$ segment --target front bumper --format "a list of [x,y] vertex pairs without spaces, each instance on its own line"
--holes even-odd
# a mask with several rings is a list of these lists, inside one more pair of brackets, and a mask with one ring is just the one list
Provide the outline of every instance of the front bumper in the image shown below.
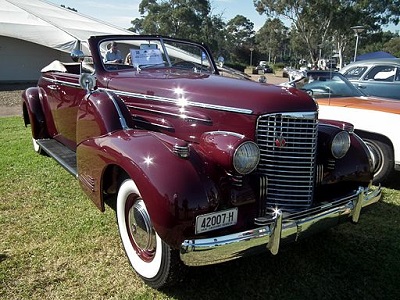
[[260,248],[264,250],[268,249],[273,254],[278,254],[280,243],[287,243],[294,242],[302,238],[331,227],[351,218],[352,222],[357,223],[359,219],[360,213],[362,208],[378,201],[381,197],[381,188],[370,189],[360,187],[355,193],[349,196],[308,210],[295,213],[285,213],[277,209],[272,209],[270,215],[264,218],[258,218],[256,221],[259,227],[241,232],[228,235],[202,239],[185,240],[181,245],[180,251],[182,260],[186,265],[195,266],[214,264],[235,259],[260,250]]

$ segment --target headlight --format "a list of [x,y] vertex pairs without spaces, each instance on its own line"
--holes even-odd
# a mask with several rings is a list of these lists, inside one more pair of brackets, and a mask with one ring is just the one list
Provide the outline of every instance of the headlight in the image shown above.
[[254,170],[257,166],[259,162],[260,156],[260,152],[258,146],[254,142],[248,141],[241,144],[236,150],[233,156],[233,165],[235,170],[240,174],[244,175],[248,174]]
[[350,147],[350,137],[347,131],[340,131],[333,139],[331,145],[331,151],[333,156],[337,159],[344,157]]

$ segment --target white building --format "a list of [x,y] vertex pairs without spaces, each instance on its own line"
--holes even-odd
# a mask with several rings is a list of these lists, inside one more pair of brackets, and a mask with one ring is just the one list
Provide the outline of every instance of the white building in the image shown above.
[[0,83],[36,81],[40,76],[40,70],[54,60],[71,62],[70,53],[77,46],[79,41],[84,52],[88,53],[87,40],[91,35],[116,34],[133,34],[132,32],[80,14],[71,10],[40,0],[0,0]]

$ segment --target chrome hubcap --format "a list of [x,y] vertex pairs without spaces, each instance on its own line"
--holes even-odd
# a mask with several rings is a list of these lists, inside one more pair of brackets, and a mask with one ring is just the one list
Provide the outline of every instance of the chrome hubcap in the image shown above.
[[371,155],[373,168],[373,172],[374,174],[378,172],[382,167],[382,160],[383,160],[381,151],[373,144],[367,141],[365,143],[367,146],[369,150]]
[[147,211],[143,200],[139,199],[135,203],[129,210],[128,215],[128,221],[129,231],[134,243],[137,248],[137,252],[141,253],[146,256],[150,255],[155,251],[156,247],[156,236],[150,218]]

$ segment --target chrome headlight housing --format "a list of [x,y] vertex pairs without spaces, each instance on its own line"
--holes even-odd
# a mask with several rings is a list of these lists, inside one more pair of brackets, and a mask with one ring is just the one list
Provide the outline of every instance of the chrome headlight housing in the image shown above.
[[244,175],[251,173],[257,166],[259,162],[260,158],[260,152],[259,148],[257,144],[251,141],[246,141],[237,147],[234,153],[233,158],[233,164],[234,168],[239,174]]
[[350,136],[348,132],[346,131],[340,131],[342,132],[337,133],[333,139],[331,143],[331,152],[334,157],[334,158],[339,159],[345,156],[350,147]]

